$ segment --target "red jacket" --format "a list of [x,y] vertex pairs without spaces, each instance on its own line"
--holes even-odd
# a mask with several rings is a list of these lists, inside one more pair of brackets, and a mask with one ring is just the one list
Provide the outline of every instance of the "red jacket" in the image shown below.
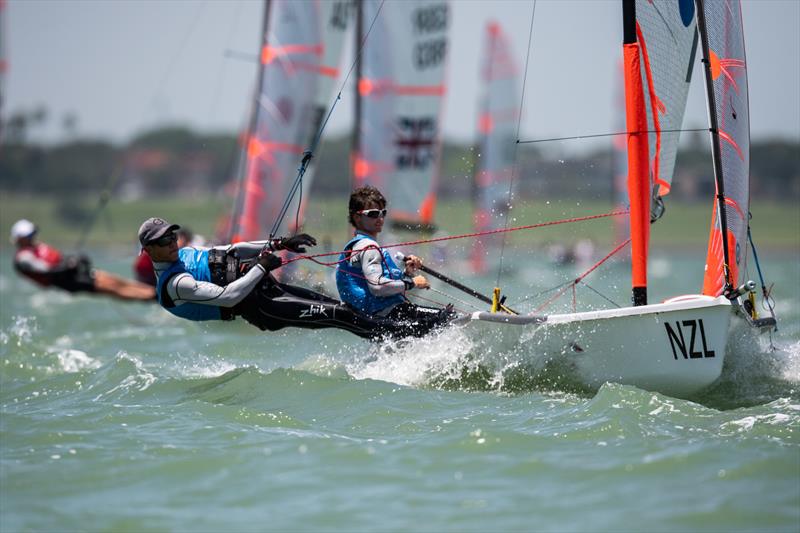
[[133,271],[136,279],[141,282],[155,287],[157,280],[152,261],[149,255],[144,251],[142,251],[133,264]]
[[60,251],[44,243],[37,243],[37,244],[20,248],[17,251],[14,258],[14,265],[16,270],[40,285],[45,287],[51,285],[54,274],[63,270],[63,257]]

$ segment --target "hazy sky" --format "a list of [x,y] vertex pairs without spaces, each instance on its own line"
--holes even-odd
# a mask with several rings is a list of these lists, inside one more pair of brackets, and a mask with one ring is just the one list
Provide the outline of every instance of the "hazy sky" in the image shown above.
[[[5,43],[9,65],[5,83],[5,113],[45,105],[51,114],[49,127],[36,136],[50,142],[64,138],[63,117],[70,112],[78,117],[78,134],[123,141],[145,128],[164,123],[179,123],[206,130],[233,130],[242,126],[255,77],[255,62],[226,58],[224,50],[257,53],[263,2],[255,0],[10,0],[7,7]],[[621,39],[620,2],[616,0],[539,0],[536,5],[521,138],[526,139],[615,131],[613,101]],[[753,137],[780,136],[800,141],[800,0],[745,0],[743,4]],[[520,72],[524,68],[533,2],[452,0],[452,35],[444,129],[448,138],[473,141],[479,92],[478,73],[487,20],[495,19],[511,37]],[[704,127],[706,112],[702,83],[695,82],[690,96],[684,127]],[[334,114],[327,135],[350,129],[352,80]],[[347,51],[342,71],[346,71],[352,61],[352,50]],[[703,79],[696,69],[694,80]]]

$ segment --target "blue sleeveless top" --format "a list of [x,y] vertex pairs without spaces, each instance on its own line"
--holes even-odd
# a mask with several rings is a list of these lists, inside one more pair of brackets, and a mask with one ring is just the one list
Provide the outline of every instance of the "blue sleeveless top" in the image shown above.
[[185,319],[197,321],[214,320],[221,320],[221,310],[219,306],[206,305],[189,302],[177,306],[166,293],[166,283],[174,276],[183,273],[189,273],[195,280],[211,282],[211,275],[208,262],[209,249],[201,250],[190,247],[184,247],[179,250],[179,259],[158,277],[156,289],[158,300],[161,306],[174,315]]
[[[371,315],[405,301],[403,295],[399,294],[386,297],[375,296],[370,292],[367,281],[360,267],[352,265],[349,260],[350,252],[356,243],[369,237],[357,233],[354,238],[349,241],[339,259],[336,275],[337,288],[341,299],[355,309],[361,312]],[[382,276],[395,280],[401,280],[403,276],[403,270],[397,266],[388,251],[381,250],[383,256],[382,269]]]

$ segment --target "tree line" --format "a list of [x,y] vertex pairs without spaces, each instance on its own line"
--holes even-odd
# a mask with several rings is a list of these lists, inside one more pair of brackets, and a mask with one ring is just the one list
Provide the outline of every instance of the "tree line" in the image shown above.
[[[0,152],[0,191],[58,196],[66,199],[99,193],[108,189],[111,194],[145,196],[157,194],[218,193],[236,179],[241,149],[240,139],[230,133],[203,133],[180,127],[162,127],[142,133],[123,145],[116,145],[103,140],[74,139],[53,145],[44,145],[28,141],[8,127]],[[613,160],[610,148],[567,158],[553,156],[545,150],[521,145],[518,157],[518,194],[529,197],[612,197]],[[800,197],[800,143],[781,139],[754,141],[751,147],[751,192],[753,197],[796,202]],[[704,136],[699,136],[679,151],[672,195],[687,200],[705,200],[715,191],[708,143]],[[313,163],[315,175],[311,194],[345,196],[350,189],[350,139],[347,135],[326,139]],[[473,175],[479,156],[476,147],[444,142],[439,183],[441,196],[468,197],[472,192]]]

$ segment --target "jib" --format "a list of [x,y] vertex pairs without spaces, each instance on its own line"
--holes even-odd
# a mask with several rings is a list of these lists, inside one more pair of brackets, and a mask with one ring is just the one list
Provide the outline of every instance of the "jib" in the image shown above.
[[[675,330],[670,323],[665,322],[665,326],[668,338],[670,342],[674,357],[677,361],[679,351],[684,359],[693,358],[710,358],[715,357],[715,351],[708,348],[702,319],[697,320],[693,320],[675,321],[674,326]],[[702,351],[696,350],[700,347],[696,345],[698,329]]]

